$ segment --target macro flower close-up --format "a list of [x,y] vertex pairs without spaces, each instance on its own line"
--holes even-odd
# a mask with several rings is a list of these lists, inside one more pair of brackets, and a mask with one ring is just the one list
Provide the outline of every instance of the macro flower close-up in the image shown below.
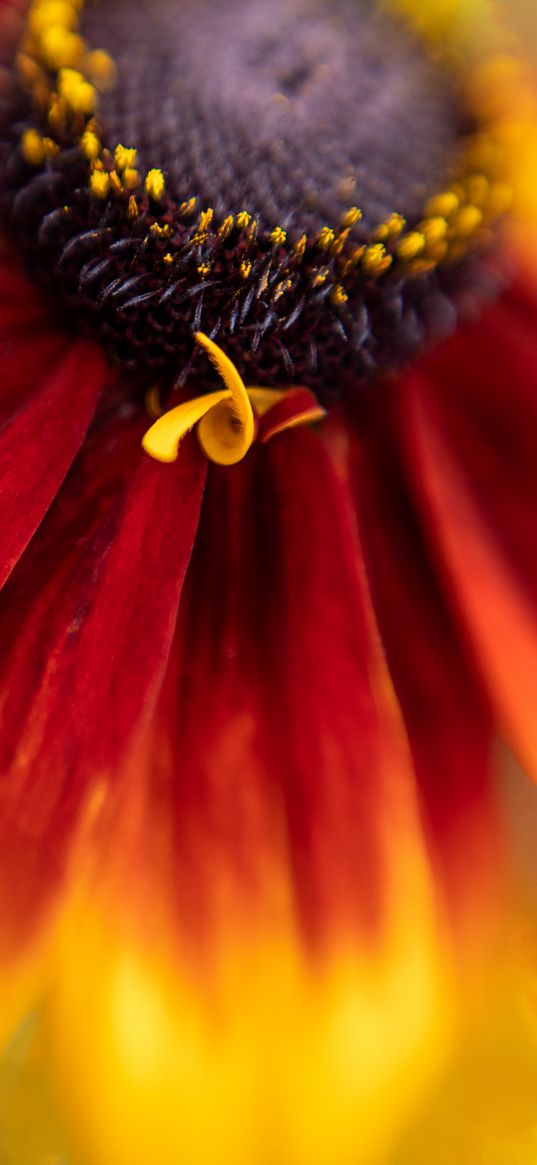
[[467,0],[36,0],[0,0],[0,1165],[534,1165],[537,1154],[537,366],[537,38],[530,4]]

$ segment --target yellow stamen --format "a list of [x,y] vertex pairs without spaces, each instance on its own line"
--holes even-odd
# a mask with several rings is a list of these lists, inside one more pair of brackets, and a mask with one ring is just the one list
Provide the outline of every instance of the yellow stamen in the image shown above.
[[154,168],[147,175],[145,181],[145,189],[150,198],[155,201],[160,201],[164,196],[166,189],[166,185],[164,175],[160,169]]
[[40,55],[45,65],[53,71],[58,71],[63,68],[77,68],[84,56],[86,46],[81,37],[59,26],[54,25],[47,28],[40,41]]
[[317,245],[323,250],[329,250],[335,239],[335,233],[333,229],[327,226],[322,228],[317,240]]
[[47,148],[43,137],[36,129],[27,129],[24,133],[22,139],[22,150],[25,161],[30,165],[35,166],[41,166],[47,157]]
[[101,144],[99,138],[95,132],[87,130],[83,135],[80,142],[81,148],[86,158],[93,163],[98,157],[101,150]]
[[90,189],[92,194],[99,199],[103,200],[107,198],[111,188],[110,183],[110,175],[104,171],[95,170],[92,174],[90,180]]
[[70,68],[62,68],[59,73],[58,82],[58,90],[61,97],[72,112],[85,115],[90,115],[95,111],[97,96],[94,88],[77,69]]
[[460,200],[457,194],[453,191],[449,191],[433,197],[427,202],[425,209],[426,217],[435,217],[450,218],[458,209],[460,204]]
[[359,207],[351,207],[344,216],[342,222],[342,226],[345,230],[351,228],[362,219],[363,213]]
[[394,213],[387,218],[384,222],[379,225],[374,234],[374,241],[378,243],[383,243],[400,235],[404,229],[406,224],[404,217],[400,214]]
[[125,191],[130,192],[138,188],[140,184],[140,174],[137,169],[128,167],[123,173],[121,177],[123,188]]
[[94,50],[86,56],[85,67],[92,83],[101,91],[106,91],[113,87],[116,77],[116,66],[109,54],[102,50]]
[[397,257],[403,261],[411,261],[417,258],[424,250],[426,243],[424,235],[417,231],[410,233],[400,241],[396,249]]
[[28,26],[32,36],[41,37],[49,28],[54,26],[73,31],[77,26],[77,13],[68,0],[49,0],[49,1],[33,7],[29,13]]
[[368,276],[377,277],[385,273],[393,263],[392,257],[387,252],[383,244],[377,243],[365,248],[362,255],[362,266],[365,272]]
[[135,169],[137,165],[137,150],[134,148],[128,148],[119,143],[114,152],[114,159],[117,170],[121,173],[130,169]]
[[280,227],[276,227],[272,232],[270,236],[270,241],[276,246],[282,246],[285,244],[287,237],[287,232]]
[[231,232],[233,228],[234,224],[234,218],[232,215],[228,215],[220,227],[218,231],[218,237],[222,242],[226,240]]
[[336,307],[341,306],[347,302],[348,302],[348,295],[343,286],[339,284],[334,288],[331,297],[332,302]]
[[455,237],[462,239],[469,238],[479,227],[482,223],[483,219],[482,211],[478,207],[472,206],[465,206],[459,211],[454,220],[452,227]]

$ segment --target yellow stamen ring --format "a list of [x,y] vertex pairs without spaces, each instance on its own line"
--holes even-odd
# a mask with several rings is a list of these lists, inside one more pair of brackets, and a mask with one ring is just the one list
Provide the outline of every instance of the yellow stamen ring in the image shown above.
[[[207,458],[216,464],[228,466],[238,463],[244,458],[254,442],[256,434],[256,415],[262,417],[287,396],[287,392],[256,387],[246,388],[235,365],[213,341],[203,333],[197,332],[194,339],[206,352],[224,381],[224,389],[187,401],[160,416],[145,434],[142,443],[144,449],[152,458],[164,463],[171,463],[177,460],[180,444],[184,436],[197,425],[198,441]],[[307,409],[302,409],[275,429],[274,433],[322,419],[325,414],[312,397],[313,405]]]

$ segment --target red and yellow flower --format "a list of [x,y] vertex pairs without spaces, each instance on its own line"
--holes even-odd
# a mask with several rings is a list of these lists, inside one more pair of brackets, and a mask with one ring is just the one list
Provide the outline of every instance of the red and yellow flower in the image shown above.
[[[292,220],[263,227],[249,206],[232,213],[171,201],[173,177],[137,156],[135,141],[107,143],[98,94],[122,66],[81,37],[81,3],[50,0],[0,4],[6,61],[0,84],[9,112],[6,150],[0,153],[0,207],[7,227],[0,262],[0,577],[0,1029],[8,1049],[0,1079],[0,1156],[7,1164],[60,1161],[64,1150],[86,1165],[146,1165],[150,1161],[245,1165],[374,1165],[421,1148],[399,1149],[401,1133],[459,1045],[482,994],[495,1001],[502,945],[513,930],[511,884],[522,878],[508,847],[496,777],[500,736],[536,776],[537,564],[532,537],[537,484],[534,446],[537,292],[515,228],[497,234],[512,194],[521,223],[535,151],[532,89],[519,62],[498,53],[495,33],[472,73],[472,127],[459,167],[411,220],[396,208],[372,228],[356,205],[337,223],[293,238]],[[359,298],[371,321],[353,355],[333,348]],[[510,99],[498,102],[490,79],[510,78]],[[272,317],[261,326],[259,313],[270,288]],[[173,378],[161,353],[173,347],[178,361]],[[165,314],[181,287],[181,318]],[[211,339],[209,303],[223,318]],[[410,315],[431,332],[410,337]],[[362,387],[375,359],[380,373],[374,385]],[[394,286],[407,330],[394,315]],[[282,380],[270,376],[277,351]],[[507,286],[505,253],[515,271]]]

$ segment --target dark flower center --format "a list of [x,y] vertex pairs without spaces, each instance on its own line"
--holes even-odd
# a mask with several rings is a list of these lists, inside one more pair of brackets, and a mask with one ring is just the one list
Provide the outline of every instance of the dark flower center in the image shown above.
[[[30,9],[28,38],[19,57],[18,97],[11,104],[0,153],[0,210],[18,241],[33,274],[58,290],[83,326],[97,332],[117,361],[169,384],[186,377],[197,355],[192,333],[204,330],[224,348],[249,382],[283,387],[299,383],[312,387],[325,403],[405,360],[453,327],[461,313],[492,292],[496,284],[492,224],[504,207],[497,158],[467,110],[457,89],[404,26],[362,0],[169,0],[92,0],[82,7],[80,27],[42,28]],[[104,58],[97,50],[106,50],[115,64],[116,82],[93,101]]]
[[421,214],[427,196],[439,190],[446,177],[446,160],[453,157],[457,119],[447,88],[402,27],[394,28],[368,5],[351,0],[302,0],[188,0],[184,3],[119,0],[93,0],[83,21],[89,42],[105,46],[118,64],[119,84],[102,101],[102,116],[109,142],[136,144],[144,168],[163,167],[175,198],[181,203],[195,194],[221,219],[243,209],[262,219],[265,228],[288,228],[296,241],[305,230],[317,234],[325,225],[337,226],[348,208],[357,202],[363,212],[361,237],[397,210],[412,220]]

